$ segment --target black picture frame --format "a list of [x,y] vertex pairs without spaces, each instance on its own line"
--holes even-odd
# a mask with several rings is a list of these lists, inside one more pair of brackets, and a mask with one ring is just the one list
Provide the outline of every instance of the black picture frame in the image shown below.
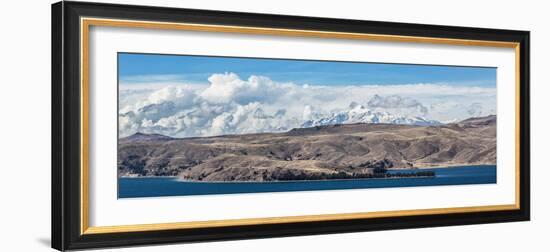
[[[52,247],[62,251],[66,250],[165,243],[244,239],[383,230],[519,221],[530,220],[530,154],[529,35],[529,31],[522,31],[430,25],[293,16],[157,7],[76,2],[65,1],[52,4],[52,164],[52,205]],[[81,157],[80,62],[80,17],[94,17],[165,22],[174,22],[305,30],[425,37],[512,42],[519,43],[519,142],[519,208],[512,210],[455,213],[340,220],[318,221],[202,228],[108,233],[100,234],[82,234],[81,229]]]

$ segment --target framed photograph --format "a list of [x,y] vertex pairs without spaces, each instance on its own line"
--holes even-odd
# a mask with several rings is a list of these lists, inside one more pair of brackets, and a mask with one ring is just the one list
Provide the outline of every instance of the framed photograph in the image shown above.
[[529,221],[529,31],[520,31],[306,17],[76,2],[65,1],[52,5],[52,248],[64,250],[161,243],[240,239],[518,221]]

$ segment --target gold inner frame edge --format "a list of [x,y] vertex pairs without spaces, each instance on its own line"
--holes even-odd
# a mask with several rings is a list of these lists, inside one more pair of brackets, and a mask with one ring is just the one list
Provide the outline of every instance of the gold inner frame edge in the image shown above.
[[[512,42],[425,37],[339,32],[311,30],[285,29],[242,26],[212,25],[189,23],[180,23],[111,19],[92,18],[82,17],[80,21],[81,91],[81,172],[80,204],[81,208],[80,235],[111,233],[167,230],[200,228],[287,223],[360,219],[407,216],[461,213],[484,212],[520,209],[520,123],[519,119],[520,111],[519,105],[520,99],[519,93],[520,83],[520,43]],[[137,224],[113,226],[102,226],[90,227],[89,222],[89,30],[90,26],[97,26],[194,31],[283,36],[362,40],[375,41],[421,43],[472,46],[515,48],[516,106],[516,129],[515,204],[444,208],[405,210],[369,212],[311,215],[238,219],[198,221],[148,224]]]

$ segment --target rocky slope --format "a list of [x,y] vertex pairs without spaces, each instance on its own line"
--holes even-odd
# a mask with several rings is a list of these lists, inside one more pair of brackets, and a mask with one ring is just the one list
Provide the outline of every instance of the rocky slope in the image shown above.
[[284,133],[270,133],[177,139],[159,135],[136,134],[119,140],[118,155],[118,176],[178,176],[186,180],[209,181],[262,181],[314,179],[371,177],[389,168],[416,168],[482,164],[496,164],[496,115],[479,118],[472,118],[456,123],[433,126],[400,125],[392,124],[370,124],[364,123],[320,126],[294,129]]

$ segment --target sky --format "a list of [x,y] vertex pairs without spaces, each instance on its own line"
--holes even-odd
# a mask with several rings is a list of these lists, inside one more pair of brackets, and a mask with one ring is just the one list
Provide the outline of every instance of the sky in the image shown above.
[[138,132],[162,134],[174,137],[189,137],[288,131],[294,128],[340,123],[393,123],[422,125],[454,122],[473,117],[496,114],[496,68],[373,63],[300,60],[283,60],[248,58],[119,53],[119,136],[124,137]]
[[496,86],[496,69],[484,67],[457,67],[407,64],[393,64],[300,60],[289,60],[225,57],[190,56],[148,54],[138,54],[120,53],[119,58],[119,72],[121,83],[126,84],[139,83],[155,81],[185,81],[199,83],[205,83],[208,77],[216,73],[232,72],[240,76],[248,76],[252,75],[267,76],[274,81],[283,82],[293,82],[297,84],[338,85],[376,84],[381,85],[413,83],[452,83],[457,85],[482,86]]

